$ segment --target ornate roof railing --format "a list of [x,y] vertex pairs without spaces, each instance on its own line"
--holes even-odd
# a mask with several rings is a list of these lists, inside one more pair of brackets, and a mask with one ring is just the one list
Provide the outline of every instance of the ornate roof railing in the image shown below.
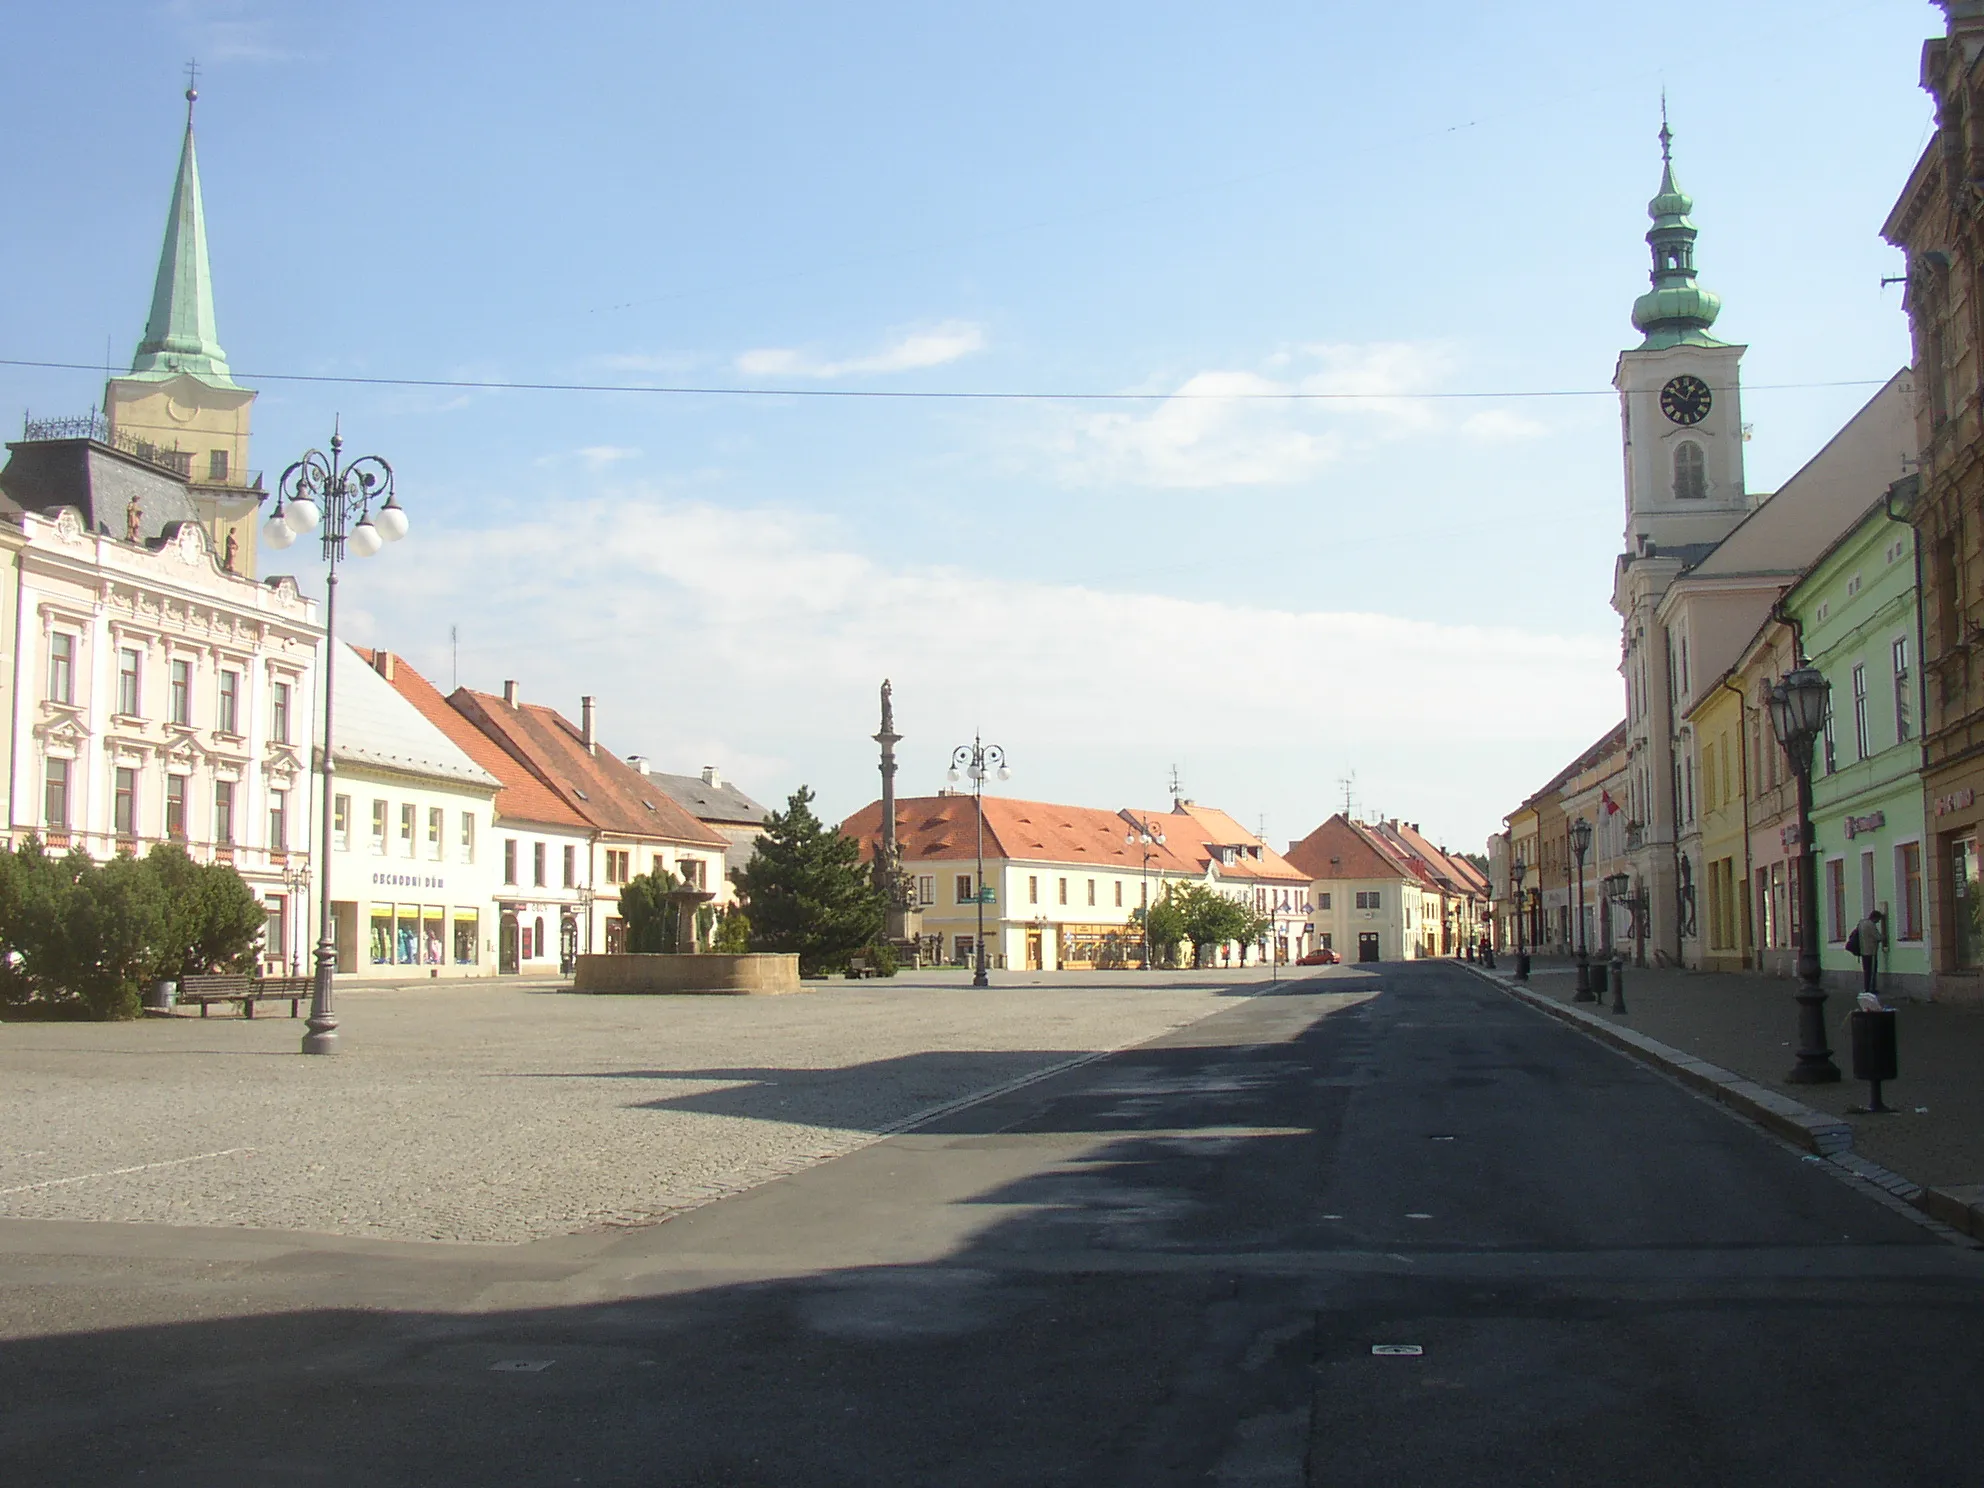
[[217,479],[200,480],[193,473],[193,451],[165,448],[116,429],[101,413],[94,410],[84,415],[37,419],[29,415],[24,418],[23,442],[87,439],[120,451],[184,479],[207,485],[233,486],[259,490],[262,484],[261,471],[247,472],[237,479],[230,475]]

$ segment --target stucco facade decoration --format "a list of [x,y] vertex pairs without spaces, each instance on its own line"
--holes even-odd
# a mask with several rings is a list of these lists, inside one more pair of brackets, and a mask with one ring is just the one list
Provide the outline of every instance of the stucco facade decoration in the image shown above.
[[422,715],[382,674],[389,653],[344,650],[336,670],[336,736],[334,740],[333,829],[327,852],[331,872],[333,932],[339,974],[359,980],[463,977],[494,973],[497,945],[491,905],[494,883],[492,808],[499,782]]
[[309,859],[310,741],[320,629],[315,608],[286,577],[260,583],[222,569],[200,524],[184,521],[152,541],[131,542],[87,529],[75,508],[21,514],[12,607],[20,629],[13,639],[7,729],[12,741],[7,807],[10,841],[36,832],[54,849],[82,848],[98,858],[177,841],[199,860],[231,863],[270,908],[269,961],[289,961],[300,949],[297,880]]
[[1832,725],[1815,753],[1813,822],[1818,855],[1821,965],[1830,983],[1857,987],[1860,964],[1844,950],[1847,934],[1872,909],[1884,911],[1889,935],[1880,955],[1885,984],[1893,990],[1928,996],[1932,959],[1926,900],[1926,850],[1921,768],[1920,630],[1914,530],[1884,495],[1811,569],[1786,598],[1785,614],[1801,630],[1806,658],[1826,676],[1831,688]]
[[1984,350],[1978,340],[1978,310],[1984,303],[1984,209],[1974,185],[1984,174],[1984,6],[1973,0],[1942,0],[1947,29],[1923,47],[1920,80],[1935,101],[1937,126],[1881,232],[1907,256],[1904,298],[1920,385],[1911,449],[1919,455],[1920,494],[1910,512],[1921,559],[1924,826],[1933,994],[1939,998],[1984,999],[1984,890],[1979,890],[1980,846],[1984,840],[1984,646],[1984,525],[1976,517],[1984,501]]
[[[984,796],[984,878],[977,878],[978,825],[974,799],[969,793],[941,792],[934,796],[897,798],[897,826],[903,864],[917,885],[926,958],[938,964],[969,964],[975,953],[980,891],[990,890],[983,907],[988,966],[995,969],[1042,970],[1138,966],[1143,952],[1136,911],[1144,902],[1155,902],[1170,885],[1204,881],[1203,867],[1169,838],[1170,814],[1154,814],[1167,827],[1165,844],[1135,842],[1128,812]],[[881,839],[881,803],[875,800],[842,823],[840,831],[860,843],[863,862],[871,862]]]

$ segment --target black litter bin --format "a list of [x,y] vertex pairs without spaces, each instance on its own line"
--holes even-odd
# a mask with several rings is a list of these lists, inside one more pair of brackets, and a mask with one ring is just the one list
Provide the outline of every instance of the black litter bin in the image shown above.
[[1516,960],[1516,976],[1518,980],[1528,981],[1530,975],[1531,959],[1530,954],[1526,951],[1519,951]]
[[1595,960],[1590,963],[1589,973],[1590,989],[1595,996],[1603,995],[1607,991],[1608,979],[1608,962],[1601,960]]
[[1890,1110],[1881,1103],[1881,1083],[1898,1078],[1898,1050],[1895,1012],[1855,1010],[1850,1015],[1850,1025],[1853,1078],[1870,1082],[1871,1095],[1867,1110],[1872,1113]]

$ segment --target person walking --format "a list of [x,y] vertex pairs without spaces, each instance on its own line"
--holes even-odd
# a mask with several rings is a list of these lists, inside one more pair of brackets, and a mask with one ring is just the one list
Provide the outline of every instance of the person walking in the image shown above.
[[1863,973],[1863,993],[1874,994],[1876,990],[1879,951],[1885,943],[1885,913],[1877,908],[1872,910],[1859,922],[1849,939],[1848,951],[1860,957]]

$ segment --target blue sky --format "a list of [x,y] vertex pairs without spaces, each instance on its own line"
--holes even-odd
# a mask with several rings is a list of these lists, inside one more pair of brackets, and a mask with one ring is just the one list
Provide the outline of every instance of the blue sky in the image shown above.
[[[1893,253],[1877,231],[1930,129],[1916,58],[1941,13],[1913,0],[1727,6],[1705,27],[1636,7],[1322,4],[684,5],[84,4],[13,17],[9,50],[34,59],[0,100],[14,150],[0,357],[124,365],[141,331],[178,141],[185,58],[202,62],[199,138],[223,345],[258,398],[256,462],[275,471],[343,419],[351,445],[394,461],[415,535],[349,577],[353,636],[399,649],[446,685],[456,624],[462,681],[561,705],[596,692],[608,743],[682,771],[715,762],[767,802],[808,781],[837,816],[873,797],[874,686],[894,677],[908,791],[936,789],[950,748],[981,728],[1012,754],[1015,794],[1093,804],[1161,803],[1167,773],[1282,844],[1326,815],[1354,770],[1357,799],[1467,847],[1620,711],[1609,581],[1623,516],[1612,370],[1641,287],[1663,86],[1724,337],[1744,343],[1749,485],[1774,490],[1908,357]],[[1096,404],[495,392],[282,382],[275,375],[936,391],[1566,393],[1596,396]],[[101,398],[101,374],[5,368],[0,396],[37,413],[77,412]]]

